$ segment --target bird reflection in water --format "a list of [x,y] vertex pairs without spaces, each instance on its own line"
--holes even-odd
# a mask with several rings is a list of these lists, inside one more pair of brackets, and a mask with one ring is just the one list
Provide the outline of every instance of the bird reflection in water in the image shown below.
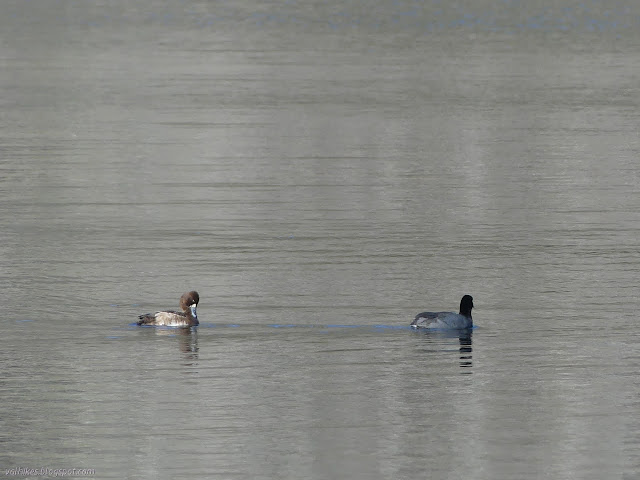
[[[468,331],[460,334],[458,337],[460,346],[459,350],[460,354],[460,368],[472,368],[472,332],[470,328]],[[468,374],[473,373],[469,369]]]
[[197,328],[192,328],[184,329],[184,327],[178,335],[179,339],[180,351],[186,354],[184,359],[189,359],[195,361],[198,359],[198,345]]
[[460,368],[465,369],[461,374],[471,374],[472,372],[471,367],[473,366],[472,359],[472,329],[448,330],[419,329],[413,331],[417,334],[424,335],[431,342],[443,344],[442,343],[451,339],[457,338],[459,343],[459,350]]
[[177,337],[179,350],[184,354],[184,365],[190,365],[198,360],[198,353],[199,349],[198,344],[197,327],[184,328],[170,327],[154,327],[149,329],[154,331],[157,336]]

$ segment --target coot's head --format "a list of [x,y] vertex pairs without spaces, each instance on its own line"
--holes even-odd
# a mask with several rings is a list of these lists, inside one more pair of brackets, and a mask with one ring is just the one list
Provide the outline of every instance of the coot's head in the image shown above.
[[469,295],[464,295],[461,300],[460,305],[460,314],[466,316],[471,317],[471,311],[474,307],[473,302],[473,297]]

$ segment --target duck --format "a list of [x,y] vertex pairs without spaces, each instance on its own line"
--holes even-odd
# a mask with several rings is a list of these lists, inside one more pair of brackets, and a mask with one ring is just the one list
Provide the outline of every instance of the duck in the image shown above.
[[195,291],[191,291],[183,294],[180,299],[179,304],[183,312],[169,311],[160,311],[152,314],[150,313],[139,315],[137,325],[177,326],[181,326],[190,327],[199,325],[196,309],[199,302],[199,294]]
[[471,311],[473,307],[473,297],[469,295],[464,295],[461,300],[459,313],[451,312],[422,312],[417,315],[411,324],[411,327],[418,328],[445,329],[465,329],[473,327],[473,323]]

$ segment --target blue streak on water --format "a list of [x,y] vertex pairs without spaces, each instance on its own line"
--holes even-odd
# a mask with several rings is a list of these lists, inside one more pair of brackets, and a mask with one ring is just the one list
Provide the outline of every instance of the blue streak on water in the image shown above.
[[151,325],[149,324],[139,325],[136,323],[130,323],[129,326],[144,328],[152,328],[171,331],[172,330],[180,329],[193,328],[197,328],[195,327],[191,327],[176,325]]
[[[402,324],[396,325],[388,325],[384,324],[372,325],[358,325],[336,324],[319,325],[301,324],[268,324],[263,327],[275,329],[314,329],[326,331],[334,329],[364,329],[378,331],[388,330],[409,331],[432,332],[458,332],[458,330],[446,329],[435,329],[415,328],[409,325]],[[174,326],[139,325],[135,323],[128,323],[128,327],[157,328],[167,330],[171,330],[187,328],[240,328],[244,327],[251,328],[256,328],[255,324],[248,325],[234,324],[225,324],[201,323],[196,327]],[[474,330],[479,327],[475,325],[470,329]],[[27,322],[32,320],[23,320]]]
[[372,327],[376,330],[413,330],[413,328],[409,325],[376,325]]

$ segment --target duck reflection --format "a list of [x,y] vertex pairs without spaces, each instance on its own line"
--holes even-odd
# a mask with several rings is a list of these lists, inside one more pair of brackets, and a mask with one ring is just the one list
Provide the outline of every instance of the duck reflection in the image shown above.
[[188,355],[184,357],[194,360],[198,360],[198,353],[199,349],[198,344],[198,337],[196,328],[191,328],[187,329],[179,329],[182,331],[178,334],[179,338],[179,343],[180,351]]
[[198,344],[198,340],[197,327],[185,328],[181,328],[169,327],[165,328],[161,327],[148,328],[153,331],[158,336],[177,337],[179,351],[183,353],[186,362],[185,365],[189,365],[190,363],[198,360],[198,353],[199,349]]

